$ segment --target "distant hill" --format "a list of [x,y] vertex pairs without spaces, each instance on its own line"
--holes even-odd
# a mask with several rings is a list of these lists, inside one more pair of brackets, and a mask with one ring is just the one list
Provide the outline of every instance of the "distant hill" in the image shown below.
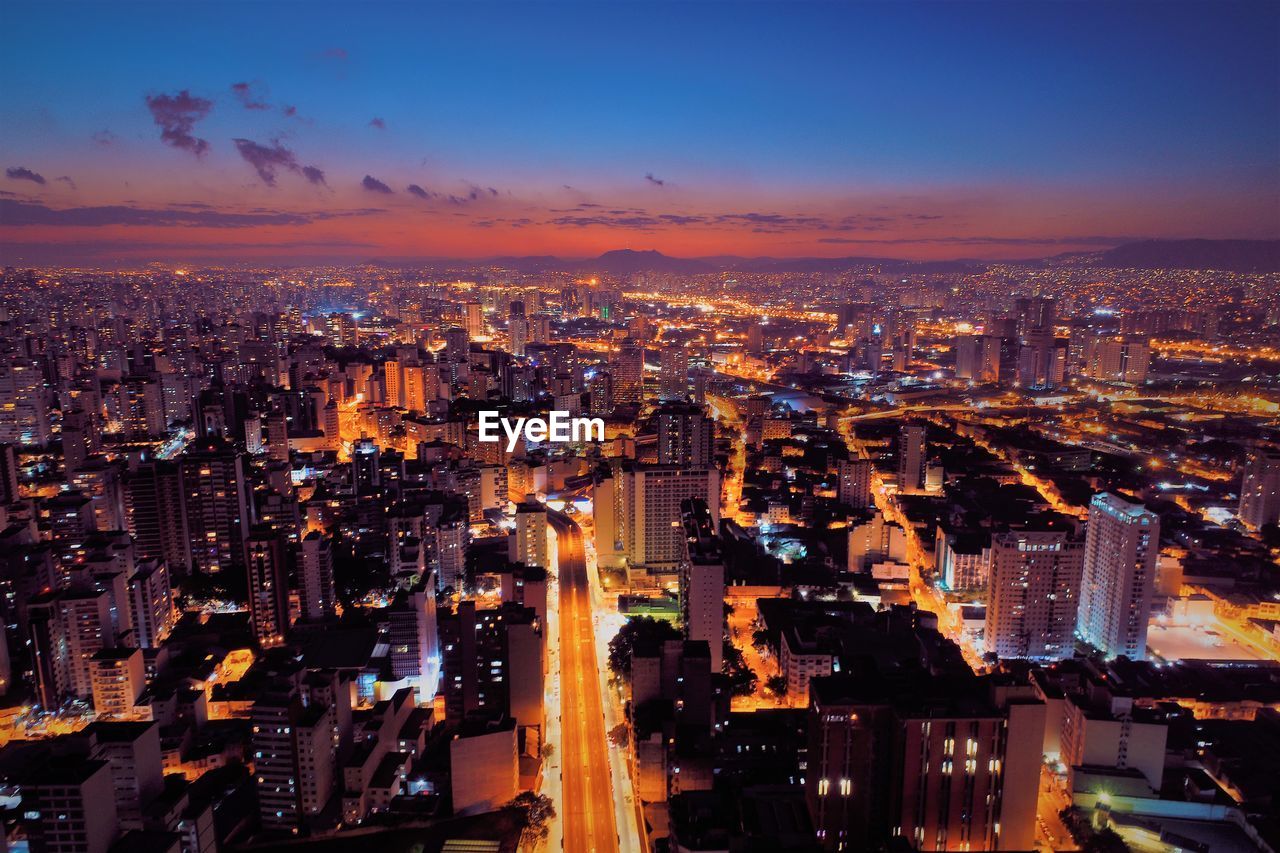
[[1151,240],[1124,244],[1097,254],[1095,263],[1101,266],[1144,269],[1189,269],[1263,273],[1268,272],[1280,272],[1280,240],[1226,240],[1188,239],[1184,240]]
[[[559,271],[588,274],[628,275],[644,271],[688,275],[725,271],[760,273],[795,273],[834,272],[874,266],[885,272],[942,273],[982,272],[989,264],[973,260],[911,261],[902,259],[853,256],[833,258],[807,257],[791,258],[723,256],[676,258],[654,250],[618,249],[589,259],[543,256],[495,257],[487,263],[528,273]],[[1150,240],[1123,244],[1102,252],[1061,254],[1051,259],[1008,261],[1004,263],[1039,267],[1047,263],[1069,263],[1103,267],[1149,269],[1194,269],[1245,272],[1280,272],[1280,240],[1223,240],[1191,239],[1187,240]]]
[[834,272],[873,265],[889,271],[942,272],[980,271],[985,265],[971,261],[932,261],[922,262],[888,258],[858,257],[824,258],[789,258],[722,256],[691,258],[676,258],[654,250],[621,249],[606,252],[596,258],[586,259],[559,258],[552,256],[509,256],[490,258],[487,263],[528,273],[555,271],[625,275],[646,271],[690,275],[722,271],[735,271],[759,273],[782,272]]

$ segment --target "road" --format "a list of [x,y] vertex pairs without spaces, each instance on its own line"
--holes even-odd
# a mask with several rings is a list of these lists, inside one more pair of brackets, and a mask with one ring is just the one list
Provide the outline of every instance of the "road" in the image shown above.
[[619,851],[619,844],[593,627],[590,590],[582,532],[576,522],[555,512],[547,514],[556,531],[559,589],[561,712],[562,732],[563,848],[570,853]]

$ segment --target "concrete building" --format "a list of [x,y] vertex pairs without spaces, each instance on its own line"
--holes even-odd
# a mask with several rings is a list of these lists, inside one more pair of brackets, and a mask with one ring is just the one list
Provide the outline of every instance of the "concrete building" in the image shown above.
[[1147,632],[1159,554],[1160,518],[1140,504],[1130,503],[1112,494],[1103,493],[1094,496],[1090,505],[1085,545],[1084,568],[1077,629],[1080,637],[1108,656],[1124,655],[1134,660],[1145,659]]
[[685,556],[680,569],[679,592],[682,621],[685,639],[706,642],[710,651],[712,672],[720,673],[723,665],[723,646],[725,638],[725,593],[724,564],[719,547],[719,536],[706,502],[699,498],[682,501],[682,524],[685,536]]
[[1017,531],[995,535],[992,540],[990,580],[984,636],[986,651],[999,657],[1038,660],[1054,660],[1070,657],[1074,651],[1074,638],[1085,548],[1063,532]]
[[1257,530],[1266,525],[1280,523],[1280,450],[1269,448],[1257,448],[1250,453],[1242,475],[1238,513],[1240,520],[1251,529]]
[[462,815],[490,811],[508,802],[519,793],[519,762],[515,721],[507,716],[493,719],[475,718],[464,723],[450,743],[450,782],[454,812]]

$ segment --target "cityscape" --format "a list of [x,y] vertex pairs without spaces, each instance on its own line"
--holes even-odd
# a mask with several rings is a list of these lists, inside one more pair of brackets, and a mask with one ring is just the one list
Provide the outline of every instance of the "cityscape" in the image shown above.
[[0,849],[36,853],[187,853],[382,850],[388,853],[696,853],[978,851],[1209,853],[1280,850],[1280,126],[1280,6],[1230,3],[940,3],[304,4],[5,3],[15,45],[0,58]]

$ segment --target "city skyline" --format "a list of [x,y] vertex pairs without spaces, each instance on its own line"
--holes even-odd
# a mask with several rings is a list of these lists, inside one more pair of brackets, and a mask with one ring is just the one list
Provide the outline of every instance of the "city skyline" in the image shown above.
[[620,248],[653,249],[678,257],[740,256],[1022,259],[1101,249],[1142,238],[1280,238],[1280,102],[1275,85],[1274,38],[1280,14],[1272,4],[1235,2],[1209,8],[1203,4],[770,4],[365,6],[358,28],[328,5],[305,17],[289,4],[255,6],[252,22],[212,4],[159,16],[153,4],[9,5],[21,37],[0,61],[6,91],[0,98],[0,250],[20,263],[70,262],[119,267],[144,261],[355,262],[540,255],[581,258]]

